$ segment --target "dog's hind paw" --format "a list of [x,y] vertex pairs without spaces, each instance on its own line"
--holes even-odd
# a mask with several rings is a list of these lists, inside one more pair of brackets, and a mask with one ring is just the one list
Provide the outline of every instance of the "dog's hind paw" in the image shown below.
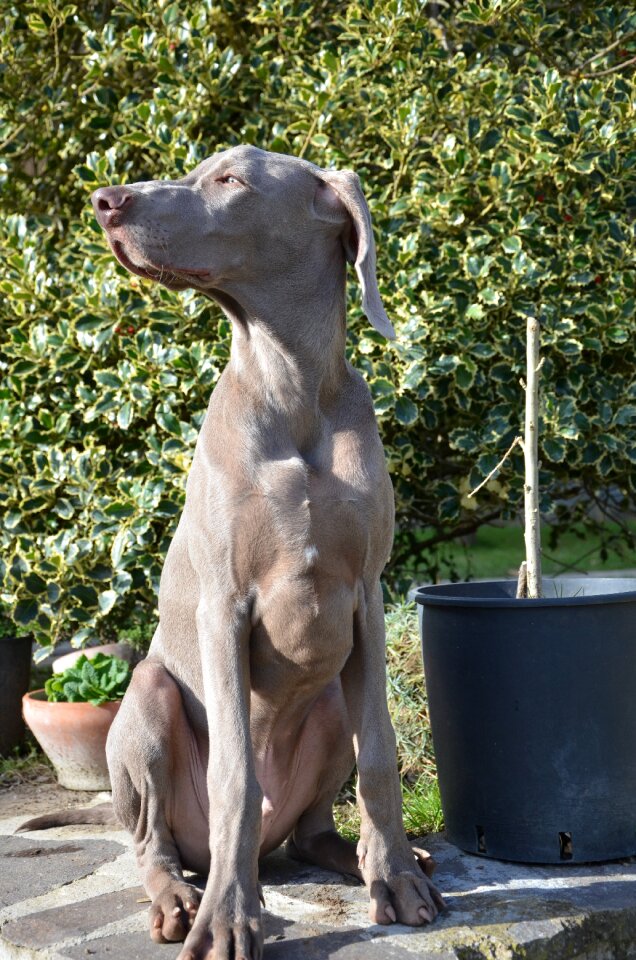
[[428,878],[432,878],[437,865],[436,861],[432,857],[428,852],[417,845],[413,842],[410,843],[416,861],[420,868]]

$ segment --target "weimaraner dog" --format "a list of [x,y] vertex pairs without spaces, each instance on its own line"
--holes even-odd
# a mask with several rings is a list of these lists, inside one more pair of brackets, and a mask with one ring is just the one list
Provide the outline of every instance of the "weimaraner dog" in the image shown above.
[[[426,854],[411,847],[403,830],[395,742],[386,702],[383,603],[379,577],[391,550],[394,514],[392,489],[366,383],[345,359],[345,277],[347,260],[355,264],[367,318],[384,337],[395,335],[378,296],[371,218],[356,174],[324,170],[306,161],[243,145],[214,155],[181,179],[100,188],[91,197],[96,215],[118,260],[131,272],[177,290],[193,288],[217,301],[233,323],[232,357],[214,389],[187,480],[185,506],[164,564],[159,595],[160,621],[146,660],[137,667],[109,737],[107,749],[116,816],[133,835],[144,884],[151,899],[151,935],[157,942],[185,940],[179,960],[257,960],[262,954],[258,858],[287,840],[292,856],[363,879],[370,891],[372,921],[421,925],[432,921],[444,903],[426,873]],[[362,834],[357,847],[337,835],[331,805],[356,763]],[[210,873],[203,897],[184,878],[182,869]]]

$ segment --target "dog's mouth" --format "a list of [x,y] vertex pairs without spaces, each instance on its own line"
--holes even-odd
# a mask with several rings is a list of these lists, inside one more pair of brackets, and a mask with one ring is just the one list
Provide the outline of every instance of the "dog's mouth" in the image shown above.
[[112,250],[120,264],[130,272],[142,278],[161,283],[170,289],[181,290],[194,286],[204,278],[209,276],[210,271],[203,269],[193,269],[179,268],[168,265],[156,265],[149,262],[145,267],[135,263],[128,255],[121,241],[108,238]]

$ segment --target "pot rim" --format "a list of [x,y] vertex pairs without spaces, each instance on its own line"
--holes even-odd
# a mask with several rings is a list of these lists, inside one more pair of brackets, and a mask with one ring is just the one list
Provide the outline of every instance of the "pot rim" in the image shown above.
[[[569,577],[563,579],[543,578],[543,586],[552,585],[556,595],[533,599],[525,598],[519,599],[515,596],[517,580],[513,579],[463,582],[448,584],[423,585],[415,588],[412,595],[415,602],[423,606],[456,606],[492,608],[511,607],[525,608],[599,605],[636,602],[636,578]],[[600,592],[569,596],[558,596],[556,585],[580,585],[580,589],[592,587]],[[489,588],[494,589],[493,595],[489,596],[487,592]],[[485,595],[479,595],[479,590],[484,591]]]

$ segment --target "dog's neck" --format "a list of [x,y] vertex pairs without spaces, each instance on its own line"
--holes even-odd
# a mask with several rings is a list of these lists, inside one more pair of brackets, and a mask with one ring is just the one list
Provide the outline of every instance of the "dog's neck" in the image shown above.
[[217,297],[233,322],[231,357],[227,372],[241,393],[244,408],[252,423],[262,420],[270,432],[273,426],[282,442],[287,437],[298,449],[307,448],[319,437],[323,415],[340,391],[346,374],[345,347],[346,340],[345,277],[343,270],[331,271],[315,292],[299,289],[286,282],[280,291],[270,288],[267,310],[250,302],[249,293],[233,300],[231,306],[227,298]]

